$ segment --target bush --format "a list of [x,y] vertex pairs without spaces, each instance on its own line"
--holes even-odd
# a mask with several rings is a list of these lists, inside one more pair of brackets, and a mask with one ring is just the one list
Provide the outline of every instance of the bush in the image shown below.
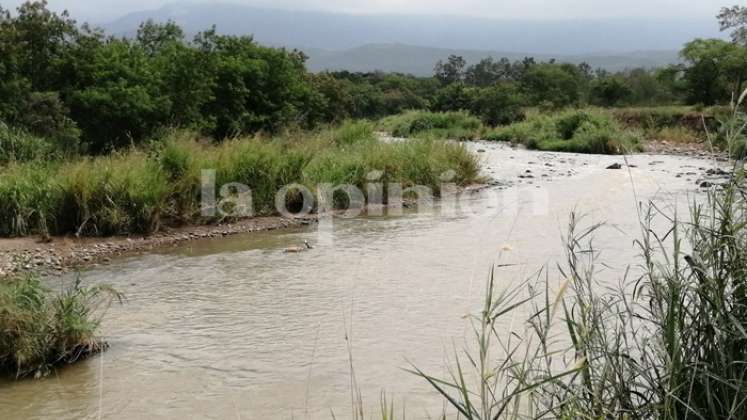
[[363,141],[376,141],[377,139],[374,131],[375,127],[373,123],[366,121],[345,121],[341,126],[332,131],[334,143],[339,146],[349,145]]
[[503,84],[477,90],[470,106],[470,111],[481,118],[484,123],[490,126],[504,125],[520,121],[524,118],[524,113],[522,108],[525,102],[523,97],[513,85],[507,84]]
[[113,289],[106,286],[82,287],[79,281],[57,294],[46,288],[38,278],[30,276],[13,279],[6,279],[0,282],[0,371],[14,376],[18,378],[31,375],[38,377],[47,375],[55,365],[72,363],[104,349],[107,345],[95,336],[103,313],[115,299],[121,302],[123,297]]
[[485,139],[497,141],[509,141],[524,144],[527,148],[540,150],[582,153],[613,154],[635,151],[640,149],[640,136],[633,131],[624,129],[611,117],[605,113],[594,111],[577,111],[573,110],[551,115],[533,114],[526,121],[499,128],[488,134]]
[[379,125],[382,129],[397,137],[418,137],[427,136],[436,138],[464,140],[479,137],[482,127],[480,120],[464,111],[444,112],[410,111],[402,114],[384,118]]

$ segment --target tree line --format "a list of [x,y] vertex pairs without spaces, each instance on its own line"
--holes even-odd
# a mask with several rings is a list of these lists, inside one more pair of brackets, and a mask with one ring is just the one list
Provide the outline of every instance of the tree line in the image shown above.
[[309,128],[350,118],[378,118],[415,108],[437,111],[468,110],[489,125],[505,124],[522,118],[524,108],[558,109],[588,105],[613,106],[688,104],[712,105],[730,102],[733,93],[742,90],[747,71],[747,7],[724,8],[718,18],[723,30],[732,30],[732,40],[698,39],[686,44],[681,53],[682,63],[659,69],[634,69],[613,73],[584,64],[576,65],[551,61],[539,62],[530,57],[517,61],[487,58],[469,66],[462,57],[452,56],[436,64],[432,78],[382,72],[354,73],[343,71],[312,74],[305,69],[306,56],[301,51],[261,46],[249,36],[226,36],[210,28],[189,39],[176,23],[143,22],[134,37],[116,37],[85,24],[79,24],[66,13],[51,13],[45,1],[31,1],[20,6],[14,13],[0,8],[0,123],[54,141],[67,150],[99,153],[144,141],[164,127],[187,127],[216,139],[260,131],[275,132],[290,127]]

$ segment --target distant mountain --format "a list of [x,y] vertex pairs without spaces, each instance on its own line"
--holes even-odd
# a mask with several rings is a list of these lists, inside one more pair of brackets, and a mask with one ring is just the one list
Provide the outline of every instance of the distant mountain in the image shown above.
[[483,58],[490,57],[497,59],[504,57],[514,61],[531,55],[541,62],[554,58],[560,61],[578,64],[585,61],[594,68],[601,68],[611,71],[617,71],[636,67],[655,68],[679,62],[678,52],[674,50],[664,51],[644,51],[614,54],[559,55],[504,52],[480,50],[446,49],[414,46],[399,44],[372,44],[347,50],[303,49],[310,58],[306,66],[315,73],[323,70],[376,71],[397,72],[418,75],[431,75],[436,62],[454,54],[464,57],[470,65]]
[[159,21],[174,20],[190,35],[215,25],[221,34],[251,34],[260,43],[277,46],[292,46],[305,50],[312,58],[310,65],[311,69],[396,70],[420,74],[429,73],[436,60],[454,52],[473,60],[486,55],[486,51],[495,56],[521,57],[525,56],[550,57],[571,61],[588,61],[595,65],[613,69],[643,65],[659,65],[677,59],[673,51],[679,50],[684,43],[696,37],[721,37],[714,18],[697,20],[623,19],[570,20],[547,21],[486,19],[460,16],[370,15],[356,15],[309,11],[296,11],[259,8],[231,3],[177,3],[157,9],[133,13],[102,26],[111,33],[122,35],[133,34],[140,23],[148,19]]

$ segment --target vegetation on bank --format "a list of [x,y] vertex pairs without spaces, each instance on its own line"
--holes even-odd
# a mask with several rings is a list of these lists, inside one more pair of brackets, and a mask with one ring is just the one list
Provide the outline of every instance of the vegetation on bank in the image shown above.
[[[631,266],[619,283],[611,283],[602,273],[601,250],[593,248],[593,235],[602,225],[580,228],[581,221],[572,215],[566,243],[567,263],[560,270],[561,281],[553,283],[545,271],[514,288],[501,287],[495,271],[488,282],[483,312],[473,317],[474,339],[462,353],[455,351],[452,368],[446,377],[435,377],[413,367],[413,372],[426,380],[443,396],[449,412],[466,419],[531,418],[652,418],[663,419],[704,418],[735,419],[747,417],[747,332],[747,302],[744,297],[747,226],[747,202],[744,195],[744,173],[740,173],[723,191],[711,190],[705,202],[693,204],[689,220],[685,221],[659,211],[653,203],[641,212],[640,260]],[[517,323],[516,313],[528,314]],[[653,227],[664,221],[664,229]]]
[[[463,352],[455,351],[452,368],[446,377],[434,377],[413,366],[413,373],[422,377],[443,397],[449,412],[466,419],[533,418],[655,418],[659,419],[706,418],[735,419],[747,417],[747,289],[745,274],[747,258],[747,175],[740,162],[736,162],[729,183],[709,190],[705,198],[693,201],[688,219],[664,211],[654,203],[639,206],[640,236],[635,242],[641,256],[627,268],[617,283],[608,276],[592,238],[605,225],[595,224],[582,229],[581,220],[572,214],[566,239],[567,264],[559,267],[560,282],[551,282],[549,273],[542,269],[536,277],[513,287],[501,287],[494,270],[487,285],[483,310],[472,318],[474,342],[465,346]],[[723,125],[728,149],[737,141],[743,141],[745,114],[735,111]],[[518,311],[528,315],[518,325],[515,318]]]
[[[510,142],[523,145],[531,149],[566,152],[615,154],[640,151],[647,141],[664,141],[672,143],[704,143],[709,140],[708,146],[725,149],[727,145],[724,129],[726,121],[734,121],[728,107],[709,107],[667,106],[663,107],[632,107],[614,108],[586,107],[553,112],[536,109],[525,109],[521,120],[508,124],[491,127],[467,112],[434,112],[413,110],[381,119],[377,124],[377,129],[397,137],[416,138],[436,138],[458,140],[469,140],[478,139]],[[731,153],[733,157],[743,156],[745,147],[743,139],[733,139]]]
[[628,153],[639,151],[641,146],[641,137],[637,132],[623,128],[616,120],[607,113],[590,111],[567,111],[557,114],[532,114],[524,121],[496,129],[484,136],[487,140],[504,141],[522,144],[530,149],[580,153],[615,154]]
[[438,195],[442,173],[455,170],[454,182],[462,186],[476,182],[479,176],[479,166],[476,158],[461,145],[424,139],[410,142],[382,143],[375,137],[372,122],[348,122],[337,128],[308,132],[295,132],[271,138],[245,137],[215,143],[189,131],[173,131],[156,140],[148,147],[134,148],[105,156],[56,161],[40,160],[10,164],[0,170],[0,236],[28,235],[33,233],[101,235],[153,232],[163,224],[209,223],[221,220],[220,214],[212,218],[202,217],[200,210],[201,170],[215,170],[217,189],[228,183],[241,183],[251,188],[254,215],[275,214],[275,195],[284,186],[296,183],[305,185],[316,194],[318,183],[353,184],[365,193],[368,174],[373,171],[383,171],[377,182],[402,184],[404,188],[415,185],[428,186]]
[[[634,69],[614,74],[582,64],[576,65],[554,61],[539,62],[530,57],[514,62],[507,59],[488,58],[471,64],[456,55],[436,64],[433,77],[416,77],[402,74],[333,72],[310,74],[305,67],[306,56],[300,51],[260,46],[249,36],[225,36],[209,28],[189,40],[175,22],[144,22],[132,38],[114,37],[72,19],[67,13],[52,13],[44,1],[32,1],[22,4],[14,13],[0,8],[0,122],[23,134],[27,142],[37,145],[42,138],[56,154],[103,154],[149,141],[164,127],[185,128],[218,140],[264,132],[276,134],[289,129],[317,127],[350,119],[377,119],[411,110],[438,112],[468,112],[491,128],[523,120],[525,108],[553,111],[588,106],[600,107],[729,104],[747,76],[747,46],[742,35],[747,8],[725,9],[719,19],[724,30],[733,30],[734,40],[693,40],[682,49],[683,63],[660,69]],[[18,145],[19,152],[32,147]],[[0,162],[7,160],[0,152]]]
[[411,110],[401,114],[387,117],[381,120],[378,125],[380,129],[387,132],[396,137],[409,138],[415,137],[422,138],[433,138],[459,140],[469,140],[478,139],[484,127],[480,120],[466,112],[455,111],[451,112],[432,112]]
[[78,282],[59,292],[55,292],[44,286],[41,280],[36,277],[29,276],[10,279],[4,279],[0,283],[0,372],[18,378],[29,376],[39,377],[47,375],[54,366],[72,363],[105,349],[106,344],[96,335],[103,315],[113,301],[122,301],[123,297],[114,290],[106,286],[84,287]]

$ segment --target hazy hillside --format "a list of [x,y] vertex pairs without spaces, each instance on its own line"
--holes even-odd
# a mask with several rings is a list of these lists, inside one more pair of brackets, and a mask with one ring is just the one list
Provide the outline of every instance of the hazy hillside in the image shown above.
[[532,55],[541,60],[555,58],[561,61],[575,63],[587,62],[594,68],[602,68],[612,71],[622,70],[633,67],[656,67],[678,62],[678,54],[676,50],[664,51],[645,51],[615,54],[555,55],[504,52],[480,50],[446,49],[413,46],[400,44],[372,44],[341,51],[314,49],[303,49],[309,55],[308,68],[313,71],[330,70],[368,71],[380,70],[391,72],[411,73],[417,75],[431,75],[435,62],[452,54],[463,56],[470,64],[488,56],[496,58],[505,57],[516,60]]
[[[155,10],[133,13],[102,26],[117,34],[132,33],[141,21],[151,18],[162,21],[172,18],[192,34],[216,24],[220,32],[231,34],[253,34],[258,41],[268,44],[335,50],[351,49],[370,44],[403,44],[452,49],[484,50],[553,55],[574,55],[605,51],[609,52],[678,50],[682,44],[696,37],[720,36],[714,17],[706,16],[700,20],[613,19],[599,20],[534,21],[528,20],[500,20],[447,16],[380,15],[354,15],[319,12],[264,9],[228,3],[178,3]],[[341,55],[351,57],[372,47],[354,52],[346,52]],[[418,52],[420,56],[430,52]]]

